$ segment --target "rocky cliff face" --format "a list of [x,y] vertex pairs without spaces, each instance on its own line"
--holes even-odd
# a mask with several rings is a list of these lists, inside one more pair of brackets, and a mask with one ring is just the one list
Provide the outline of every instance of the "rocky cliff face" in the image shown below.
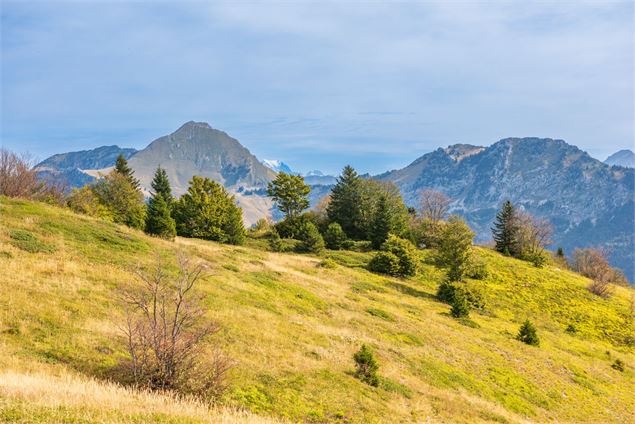
[[264,165],[235,139],[223,132],[212,128],[209,124],[190,121],[171,134],[158,138],[136,154],[129,160],[129,164],[139,179],[145,192],[149,194],[151,181],[158,165],[165,168],[170,180],[174,194],[179,196],[187,191],[189,181],[195,175],[207,177],[222,184],[231,192],[236,194],[237,202],[243,209],[243,214],[247,224],[253,223],[259,218],[269,215],[272,204],[269,198],[263,197],[263,191],[269,181],[275,177],[275,173]]
[[573,247],[600,246],[607,248],[613,264],[623,269],[632,281],[634,272],[633,265],[635,247],[634,202],[635,169],[613,168],[591,157],[586,153],[561,140],[530,138],[507,138],[486,148],[467,145],[456,145],[424,155],[405,168],[380,175],[378,178],[395,182],[401,190],[407,203],[415,207],[417,200],[417,192],[421,189],[430,188],[443,192],[453,199],[452,212],[462,214],[478,234],[478,239],[484,241],[490,238],[490,227],[497,209],[505,199],[509,199],[522,208],[535,215],[549,219],[554,226],[554,245],[564,247],[570,254]]
[[84,171],[105,168],[113,166],[117,157],[122,154],[128,159],[138,151],[136,149],[128,148],[121,148],[114,145],[112,146],[103,146],[96,149],[58,154],[52,156],[36,165],[36,169],[39,177],[55,184],[61,184],[65,186],[69,189],[76,187],[80,187],[94,181],[95,178]]

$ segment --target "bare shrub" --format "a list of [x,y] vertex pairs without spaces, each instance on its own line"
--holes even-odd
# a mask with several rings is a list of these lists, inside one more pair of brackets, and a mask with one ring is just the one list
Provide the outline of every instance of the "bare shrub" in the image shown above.
[[551,243],[551,236],[553,232],[553,228],[548,220],[537,218],[527,212],[521,211],[517,211],[515,216],[516,238],[516,242],[520,257],[533,263],[537,266],[542,266],[546,260],[545,247]]
[[572,256],[572,269],[580,274],[593,280],[588,288],[592,293],[605,298],[610,297],[613,291],[610,283],[615,279],[616,274],[614,269],[610,265],[603,250],[594,248],[586,248],[582,249],[575,249]]
[[418,191],[419,203],[419,211],[422,218],[431,220],[431,221],[436,222],[444,219],[449,209],[451,201],[449,197],[442,193],[431,189],[427,189]]
[[204,342],[208,337],[219,331],[219,326],[204,319],[204,310],[200,305],[202,297],[193,290],[203,274],[203,266],[193,265],[183,254],[177,254],[178,272],[170,275],[159,256],[154,267],[148,271],[138,268],[135,272],[141,284],[134,285],[122,292],[121,297],[125,309],[126,321],[122,329],[127,341],[128,358],[124,364],[124,369],[134,385],[158,391],[171,391],[181,395],[193,395],[212,402],[218,399],[227,388],[227,373],[233,363],[218,350]]
[[33,159],[27,154],[19,155],[4,148],[0,148],[0,195],[45,201],[51,203],[63,205],[65,196],[65,187],[60,185],[52,184],[48,184],[37,177],[36,171],[33,167],[35,163]]

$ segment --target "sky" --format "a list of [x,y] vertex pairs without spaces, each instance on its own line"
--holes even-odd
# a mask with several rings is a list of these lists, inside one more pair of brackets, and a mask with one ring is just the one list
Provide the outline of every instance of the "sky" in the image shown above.
[[320,170],[336,174],[346,163],[373,174],[405,166],[426,152],[455,143],[489,145],[505,137],[537,136],[564,139],[602,160],[619,149],[634,147],[634,14],[632,1],[565,2],[349,1],[264,2],[252,1],[182,2],[154,1],[1,1],[1,145],[43,159],[52,154],[114,144],[141,149],[158,137],[173,132],[186,121],[203,121],[235,137],[260,159],[280,159],[298,171]]

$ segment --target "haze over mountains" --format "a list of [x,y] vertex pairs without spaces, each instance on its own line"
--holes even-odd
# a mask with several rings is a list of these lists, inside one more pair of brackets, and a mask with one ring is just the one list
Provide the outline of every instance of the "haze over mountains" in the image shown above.
[[[462,214],[476,232],[478,241],[490,239],[490,226],[496,212],[503,200],[509,199],[536,216],[547,218],[554,226],[554,246],[562,246],[569,255],[574,247],[597,246],[606,248],[613,264],[623,269],[630,280],[634,277],[635,230],[633,226],[635,169],[612,167],[591,157],[586,153],[562,140],[530,138],[507,138],[488,147],[460,144],[438,149],[422,156],[404,168],[379,175],[374,178],[393,182],[399,187],[407,204],[416,207],[418,190],[429,188],[441,191],[453,199],[452,212]],[[55,155],[39,164],[38,169],[42,177],[59,181],[65,178],[70,186],[80,186],[90,182],[101,173],[107,172],[119,153],[125,154],[147,194],[156,167],[160,165],[166,169],[176,196],[184,193],[192,176],[203,175],[221,183],[235,195],[248,225],[263,217],[275,215],[272,202],[266,195],[266,184],[275,177],[275,169],[293,172],[288,165],[276,160],[260,161],[235,139],[205,123],[189,121],[172,134],[157,139],[140,151],[109,146],[87,151]],[[329,192],[336,178],[313,171],[304,178],[312,187],[312,205]]]
[[609,165],[626,167],[635,168],[635,153],[628,149],[624,149],[626,150],[621,150],[609,156],[604,162]]

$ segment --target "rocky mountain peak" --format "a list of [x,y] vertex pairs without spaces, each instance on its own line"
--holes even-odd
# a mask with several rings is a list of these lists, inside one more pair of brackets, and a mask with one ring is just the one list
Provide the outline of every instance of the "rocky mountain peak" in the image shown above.
[[455,161],[458,162],[462,160],[467,157],[477,154],[484,150],[485,148],[481,146],[477,146],[466,144],[456,144],[449,146],[443,150],[447,155]]

